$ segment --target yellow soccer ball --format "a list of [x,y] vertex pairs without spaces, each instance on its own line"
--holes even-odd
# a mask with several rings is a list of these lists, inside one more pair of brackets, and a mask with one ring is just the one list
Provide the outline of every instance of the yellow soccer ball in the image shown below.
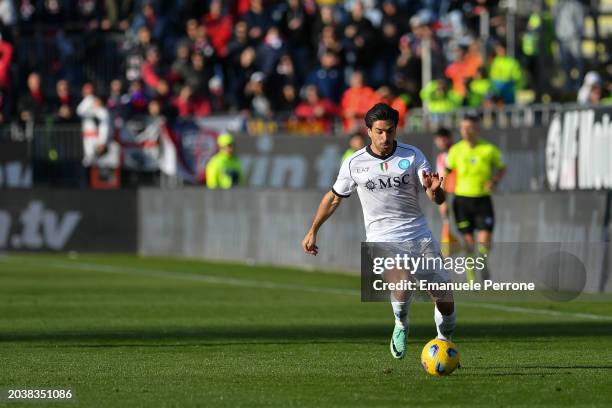
[[433,376],[441,376],[450,375],[459,365],[460,354],[456,346],[453,342],[439,339],[436,338],[428,342],[424,347],[421,354],[421,365],[427,373]]

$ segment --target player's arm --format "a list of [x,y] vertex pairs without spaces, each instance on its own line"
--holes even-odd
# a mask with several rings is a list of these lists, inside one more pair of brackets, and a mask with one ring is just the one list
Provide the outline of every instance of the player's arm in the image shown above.
[[302,246],[305,252],[316,256],[318,253],[318,248],[316,244],[316,237],[320,228],[324,223],[335,211],[341,202],[342,198],[332,191],[330,191],[324,195],[320,203],[311,226],[302,242]]
[[356,188],[355,180],[351,177],[350,162],[350,157],[342,162],[342,164],[337,179],[332,188],[329,192],[325,194],[320,203],[311,226],[302,242],[302,246],[305,252],[314,255],[318,255],[318,248],[316,244],[316,239],[318,231],[323,224],[334,212],[340,204],[343,198],[349,197]]
[[428,172],[424,170],[422,172],[422,182],[425,189],[426,194],[431,201],[439,205],[443,204],[446,200],[444,191],[442,187],[442,184],[444,177],[440,176],[437,172]]
[[488,181],[486,186],[488,191],[494,191],[497,185],[502,180],[506,173],[507,167],[502,157],[502,153],[498,148],[494,148],[492,156],[492,165],[496,171],[494,173],[489,181]]

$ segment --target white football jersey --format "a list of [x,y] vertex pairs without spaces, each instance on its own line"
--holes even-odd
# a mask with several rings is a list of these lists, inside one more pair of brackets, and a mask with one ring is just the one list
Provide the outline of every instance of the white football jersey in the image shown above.
[[395,142],[393,151],[385,156],[376,155],[368,146],[358,151],[343,161],[338,177],[332,189],[335,194],[344,198],[350,196],[356,189],[359,196],[363,210],[367,241],[372,242],[403,242],[415,240],[433,240],[433,236],[419,205],[418,198],[419,190],[424,191],[422,176],[423,171],[431,172],[431,167],[424,155],[419,149],[411,145]]

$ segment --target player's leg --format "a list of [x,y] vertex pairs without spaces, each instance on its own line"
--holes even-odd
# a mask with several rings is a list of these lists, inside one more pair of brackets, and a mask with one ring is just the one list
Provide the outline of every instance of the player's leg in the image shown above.
[[[436,325],[437,337],[444,340],[450,340],[454,332],[456,324],[456,317],[453,293],[451,290],[440,289],[438,290],[430,290],[428,293],[434,304],[434,320]],[[424,258],[426,258],[425,267],[416,271],[415,275],[417,279],[426,281],[429,283],[435,283],[439,285],[451,282],[449,271],[444,268],[444,261],[439,250],[433,241],[423,253]]]
[[482,197],[478,203],[477,214],[474,221],[475,227],[478,231],[477,239],[479,256],[485,259],[485,267],[482,271],[482,279],[489,279],[489,272],[487,258],[491,247],[493,230],[495,221],[492,200],[488,197]]
[[[463,239],[463,247],[467,257],[473,257],[475,249],[474,232],[474,219],[472,205],[472,198],[456,196],[453,202],[453,211],[457,228],[461,232]],[[475,272],[473,268],[466,268],[466,279],[468,282],[472,282],[476,280]]]
[[433,302],[435,302],[434,316],[437,332],[437,337],[444,340],[451,340],[453,334],[456,326],[456,319],[455,306],[452,292],[449,291],[440,295],[442,296]]
[[[394,329],[390,343],[390,350],[393,357],[399,359],[403,358],[406,353],[406,348],[407,338],[409,331],[409,308],[414,294],[410,291],[398,290],[391,292],[390,296],[391,304],[395,321]],[[390,282],[397,283],[401,281],[410,279],[409,271],[400,270],[385,271],[385,281]]]

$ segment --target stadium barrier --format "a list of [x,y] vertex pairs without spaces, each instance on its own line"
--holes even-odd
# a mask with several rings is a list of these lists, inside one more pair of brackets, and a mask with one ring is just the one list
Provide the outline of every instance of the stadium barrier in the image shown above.
[[[100,191],[57,189],[9,189],[0,196],[0,251],[112,252],[137,253],[147,256],[172,256],[230,261],[253,264],[287,265],[296,267],[358,272],[360,268],[360,244],[365,238],[360,204],[357,196],[345,200],[336,213],[322,229],[318,238],[321,253],[316,257],[304,255],[300,245],[322,195],[320,190],[258,190],[244,189],[213,191],[193,187],[178,189],[143,188],[138,190]],[[583,260],[586,270],[586,291],[612,293],[612,282],[607,278],[612,267],[610,235],[611,192],[580,192],[507,193],[495,195],[496,227],[493,242],[521,244],[526,248],[517,252],[502,251],[493,262],[492,277],[506,281],[521,280],[532,270],[519,267],[534,249],[533,244],[564,243]],[[422,207],[432,230],[437,234],[441,226],[437,208],[422,196]]]

